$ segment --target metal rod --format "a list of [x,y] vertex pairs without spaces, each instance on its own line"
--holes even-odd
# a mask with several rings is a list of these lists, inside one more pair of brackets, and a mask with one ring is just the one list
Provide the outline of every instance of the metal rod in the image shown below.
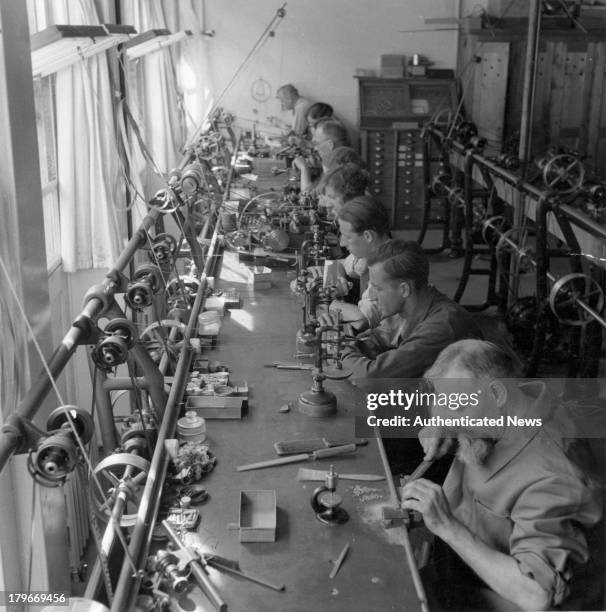
[[520,132],[520,139],[518,156],[524,169],[525,169],[530,157],[530,150],[532,123],[534,90],[535,85],[537,50],[537,45],[541,24],[541,0],[530,0],[529,5],[529,13],[523,91]]
[[[176,424],[193,354],[191,347],[187,341],[180,356],[167,403],[165,415],[158,433],[158,438],[145,487],[142,496],[136,523],[131,534],[129,553],[138,568],[143,568],[149,544],[147,537],[154,525],[155,517],[154,500],[159,500],[165,477],[168,460],[164,442],[173,436]],[[123,563],[119,579],[115,591],[111,612],[126,612],[131,610],[140,584],[141,576],[137,573],[134,577],[129,563]]]
[[[222,599],[220,595],[210,580],[202,564],[196,561],[190,561],[189,567],[197,582],[201,589],[212,604],[219,612],[225,612],[227,609],[227,605]],[[162,525],[168,535],[171,542],[180,549],[186,548],[181,541],[167,520],[163,520]]]
[[118,447],[118,439],[113,417],[113,408],[109,392],[105,387],[105,383],[108,379],[106,372],[99,369],[94,381],[95,389],[95,401],[97,409],[97,419],[99,426],[104,455],[111,453]]
[[[201,279],[191,311],[183,342],[184,346],[178,360],[172,386],[166,406],[165,414],[158,432],[158,438],[142,498],[136,523],[131,534],[129,553],[139,569],[144,567],[151,539],[151,532],[153,528],[161,491],[163,486],[168,462],[165,441],[173,436],[180,409],[180,405],[186,386],[193,354],[190,339],[195,332],[199,313],[204,303],[208,274],[213,262],[218,243],[218,224],[215,224],[212,238]],[[123,564],[117,585],[111,610],[113,612],[128,612],[133,608],[141,580],[140,571],[134,578],[127,562]],[[212,207],[210,214],[217,215],[218,203]],[[155,507],[151,500],[156,500]]]
[[[152,210],[143,220],[139,228],[120,255],[114,266],[106,276],[104,283],[104,293],[107,298],[112,298],[115,291],[119,288],[115,280],[126,266],[145,240],[146,230],[154,224],[159,212]],[[48,366],[53,378],[57,378],[69,361],[78,346],[86,336],[86,330],[84,326],[73,325],[66,334],[48,362]],[[44,368],[20,403],[15,413],[18,417],[30,419],[35,415],[44,399],[53,387]],[[0,472],[12,454],[18,448],[21,437],[19,433],[11,429],[0,432]],[[81,321],[93,320],[104,310],[104,301],[93,296],[86,304],[76,320]]]
[[[410,541],[407,528],[403,527],[401,530],[402,536],[402,541],[416,593],[420,603],[422,612],[429,612],[429,609],[426,595],[416,562]],[[394,482],[386,452],[383,443],[379,427],[375,425],[374,430],[378,448],[390,492],[391,499],[394,507],[399,508],[400,504],[400,499]]]

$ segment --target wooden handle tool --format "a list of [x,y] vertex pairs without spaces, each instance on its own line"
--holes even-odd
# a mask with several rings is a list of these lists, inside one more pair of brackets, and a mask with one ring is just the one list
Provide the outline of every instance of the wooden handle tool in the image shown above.
[[307,453],[283,457],[240,466],[237,467],[237,471],[245,471],[281,465],[303,461],[320,459],[348,453],[355,452],[356,448],[356,444],[348,444],[343,446],[331,447],[317,450],[311,453]]

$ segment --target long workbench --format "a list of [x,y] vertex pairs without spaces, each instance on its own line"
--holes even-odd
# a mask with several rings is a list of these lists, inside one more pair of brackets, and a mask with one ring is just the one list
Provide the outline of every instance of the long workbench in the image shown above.
[[[231,611],[265,612],[271,610],[293,612],[314,610],[357,611],[420,610],[420,606],[402,544],[402,528],[384,529],[381,525],[381,508],[391,502],[386,481],[368,482],[340,480],[336,489],[350,518],[345,524],[329,526],[317,520],[310,504],[312,492],[323,483],[297,480],[299,467],[328,470],[331,463],[337,472],[384,474],[375,439],[352,454],[243,472],[236,471],[237,466],[277,457],[272,444],[278,441],[326,436],[354,438],[354,404],[360,391],[347,381],[326,381],[326,387],[337,394],[338,410],[336,417],[314,419],[299,413],[296,408],[298,395],[311,386],[310,371],[279,370],[263,366],[277,360],[292,361],[300,310],[289,291],[286,271],[274,271],[273,287],[261,291],[223,281],[223,288],[236,287],[243,297],[242,309],[229,311],[224,320],[217,347],[206,354],[229,365],[232,380],[247,380],[250,390],[249,409],[241,420],[207,420],[207,440],[217,459],[216,468],[202,481],[207,487],[211,498],[200,509],[202,517],[198,533],[208,551],[239,562],[241,569],[279,585],[284,584],[286,590],[279,592],[209,568],[210,577]],[[229,530],[227,525],[238,522],[240,490],[275,490],[277,499],[277,530],[275,542],[239,543],[238,531]],[[182,610],[214,610],[210,602],[195,586],[181,601]],[[348,542],[350,549],[336,576],[329,578],[334,562]],[[223,269],[229,269],[235,256],[226,253]],[[280,406],[292,402],[290,412],[280,412]]]

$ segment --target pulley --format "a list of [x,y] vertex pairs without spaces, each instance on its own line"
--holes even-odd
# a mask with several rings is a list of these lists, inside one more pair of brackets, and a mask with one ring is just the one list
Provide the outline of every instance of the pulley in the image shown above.
[[602,183],[594,183],[590,184],[585,184],[583,188],[584,193],[589,200],[599,208],[603,208],[606,207],[606,184]]
[[107,323],[104,328],[104,333],[108,335],[117,336],[124,340],[128,349],[130,349],[134,347],[137,337],[137,330],[135,324],[131,321],[125,318],[114,318]]
[[496,242],[495,251],[496,256],[500,258],[506,252],[513,254],[515,258],[519,260],[521,266],[527,266],[534,263],[530,249],[527,249],[522,246],[523,231],[519,228],[511,228],[500,233],[500,236]]
[[262,235],[261,243],[265,249],[275,252],[280,252],[285,250],[288,246],[290,242],[289,235],[283,230],[275,228]]
[[[513,339],[514,345],[520,352],[528,353],[532,350],[537,326],[537,302],[535,296],[525,296],[515,301],[508,310],[505,317],[505,323]],[[545,330],[545,353],[553,354],[559,342],[560,330],[557,318],[547,310],[543,308],[542,319]]]
[[144,280],[149,283],[153,292],[158,292],[164,284],[164,281],[161,270],[158,266],[151,264],[143,264],[136,269],[133,275],[133,281],[139,281]]
[[104,338],[100,340],[92,350],[91,357],[97,367],[105,371],[109,371],[121,364],[126,362],[129,350],[134,347],[137,337],[137,331],[134,323],[124,318],[115,318],[108,322],[103,330]]
[[188,572],[180,568],[179,560],[174,553],[166,550],[159,550],[154,557],[150,558],[149,566],[151,570],[156,572],[160,575],[161,579],[167,583],[170,590],[178,594],[185,592],[189,585],[187,577]]
[[140,504],[140,498],[143,491],[145,480],[149,472],[150,465],[148,461],[134,454],[128,453],[118,453],[109,456],[98,463],[94,470],[96,478],[104,492],[100,492],[97,486],[91,486],[91,493],[93,506],[98,516],[106,521],[112,516],[113,504],[119,495],[126,502],[125,511],[119,519],[118,522],[121,527],[129,527],[135,525],[137,518],[137,511]]
[[140,335],[140,342],[145,346],[155,364],[159,364],[165,354],[167,355],[172,362],[176,363],[183,345],[187,326],[180,321],[176,320],[165,319],[160,321],[155,321],[143,330]]
[[595,319],[595,314],[600,315],[604,306],[604,290],[596,280],[587,275],[579,273],[572,273],[564,276],[555,281],[549,296],[549,305],[554,315],[565,325],[576,326],[582,326]]
[[502,216],[494,216],[485,220],[482,225],[481,235],[485,243],[489,245],[496,245],[502,235],[506,230],[509,224],[509,222]]
[[164,214],[174,213],[184,202],[181,202],[172,188],[159,190],[148,202],[148,207],[158,210]]
[[520,162],[519,158],[515,155],[511,153],[502,153],[496,158],[495,163],[504,169],[513,170],[520,168]]
[[452,187],[453,179],[450,173],[445,171],[439,172],[432,178],[431,189],[437,197],[447,198],[451,205],[464,205],[465,201],[463,195],[463,189],[460,187]]
[[119,336],[109,336],[98,342],[92,350],[91,357],[96,366],[105,371],[109,371],[121,364],[125,363],[128,357],[128,347],[124,339]]
[[46,438],[41,439],[35,453],[31,453],[28,459],[28,468],[35,481],[44,486],[58,486],[64,482],[67,476],[75,468],[78,458],[77,446],[73,439],[67,431],[61,431]]
[[139,267],[135,272],[133,276],[133,280],[127,285],[125,293],[125,301],[133,310],[142,310],[153,305],[153,295],[158,292],[163,285],[163,279],[161,271],[158,266],[151,264],[146,264]]
[[48,435],[40,438],[35,451],[31,451],[28,457],[28,469],[36,482],[44,486],[53,487],[61,485],[76,466],[80,458],[78,446],[76,441],[78,436],[82,444],[87,444],[91,439],[94,428],[93,422],[89,413],[75,406],[60,406],[52,411],[47,420]]
[[[73,427],[83,444],[87,444],[92,437],[94,430],[94,425],[92,417],[90,413],[74,405],[65,405],[54,409],[49,415],[47,419],[47,431],[51,432],[55,430],[71,428]],[[65,413],[69,411],[69,416]]]
[[448,191],[451,187],[452,183],[452,176],[447,167],[441,164],[431,182],[431,189],[436,197],[448,197]]
[[[171,279],[167,285],[166,290],[168,297],[168,303],[174,308],[179,308],[181,311],[178,316],[170,316],[167,318],[181,320],[182,313],[187,317],[189,307],[193,304],[201,283],[199,279],[190,275],[182,275],[177,278]],[[183,322],[188,322],[186,318]]]
[[187,195],[192,195],[201,190],[205,183],[204,169],[199,162],[194,162],[189,164],[183,169],[180,184],[182,192]]
[[176,239],[168,233],[161,233],[153,238],[149,254],[148,255],[151,261],[160,265],[163,264],[171,264],[174,260],[177,252],[178,246]]
[[141,281],[143,282],[134,282],[128,284],[125,294],[125,302],[134,310],[142,310],[152,305],[154,293],[149,283]]
[[564,195],[573,193],[581,189],[585,175],[585,168],[582,162],[577,156],[570,153],[561,153],[541,162],[542,168],[543,183],[550,192]]

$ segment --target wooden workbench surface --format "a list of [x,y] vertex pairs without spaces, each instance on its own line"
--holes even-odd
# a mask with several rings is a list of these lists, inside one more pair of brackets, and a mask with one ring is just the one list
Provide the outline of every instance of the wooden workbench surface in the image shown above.
[[[351,519],[343,525],[327,526],[316,519],[309,502],[314,489],[323,483],[296,480],[299,468],[328,469],[331,462],[340,473],[383,473],[375,440],[357,450],[355,454],[243,472],[236,471],[236,466],[277,457],[272,444],[276,441],[324,436],[354,436],[353,414],[357,391],[348,381],[327,381],[326,387],[338,395],[338,415],[332,418],[312,419],[296,411],[298,394],[310,387],[311,379],[309,371],[289,371],[264,368],[264,364],[277,360],[292,361],[300,310],[289,292],[285,271],[277,271],[279,281],[270,288],[253,292],[244,285],[220,284],[225,288],[236,286],[243,298],[243,308],[226,314],[219,338],[219,346],[206,354],[230,365],[232,381],[246,380],[250,387],[249,409],[242,420],[207,420],[208,443],[218,459],[214,471],[202,481],[210,493],[210,500],[200,507],[202,518],[198,532],[210,552],[239,561],[241,569],[287,588],[281,593],[211,569],[211,578],[232,612],[277,610],[287,612],[318,610],[359,612],[420,609],[402,546],[400,528],[385,530],[380,525],[380,508],[390,502],[386,482],[364,482],[340,480],[337,490]],[[273,543],[239,543],[238,531],[228,530],[228,523],[238,523],[240,490],[271,489],[276,491],[278,511],[277,539]],[[181,602],[182,609],[210,610],[214,609],[195,586]],[[329,579],[332,564],[347,542],[352,546],[335,579]],[[287,413],[279,413],[279,407],[291,401],[294,409]]]

